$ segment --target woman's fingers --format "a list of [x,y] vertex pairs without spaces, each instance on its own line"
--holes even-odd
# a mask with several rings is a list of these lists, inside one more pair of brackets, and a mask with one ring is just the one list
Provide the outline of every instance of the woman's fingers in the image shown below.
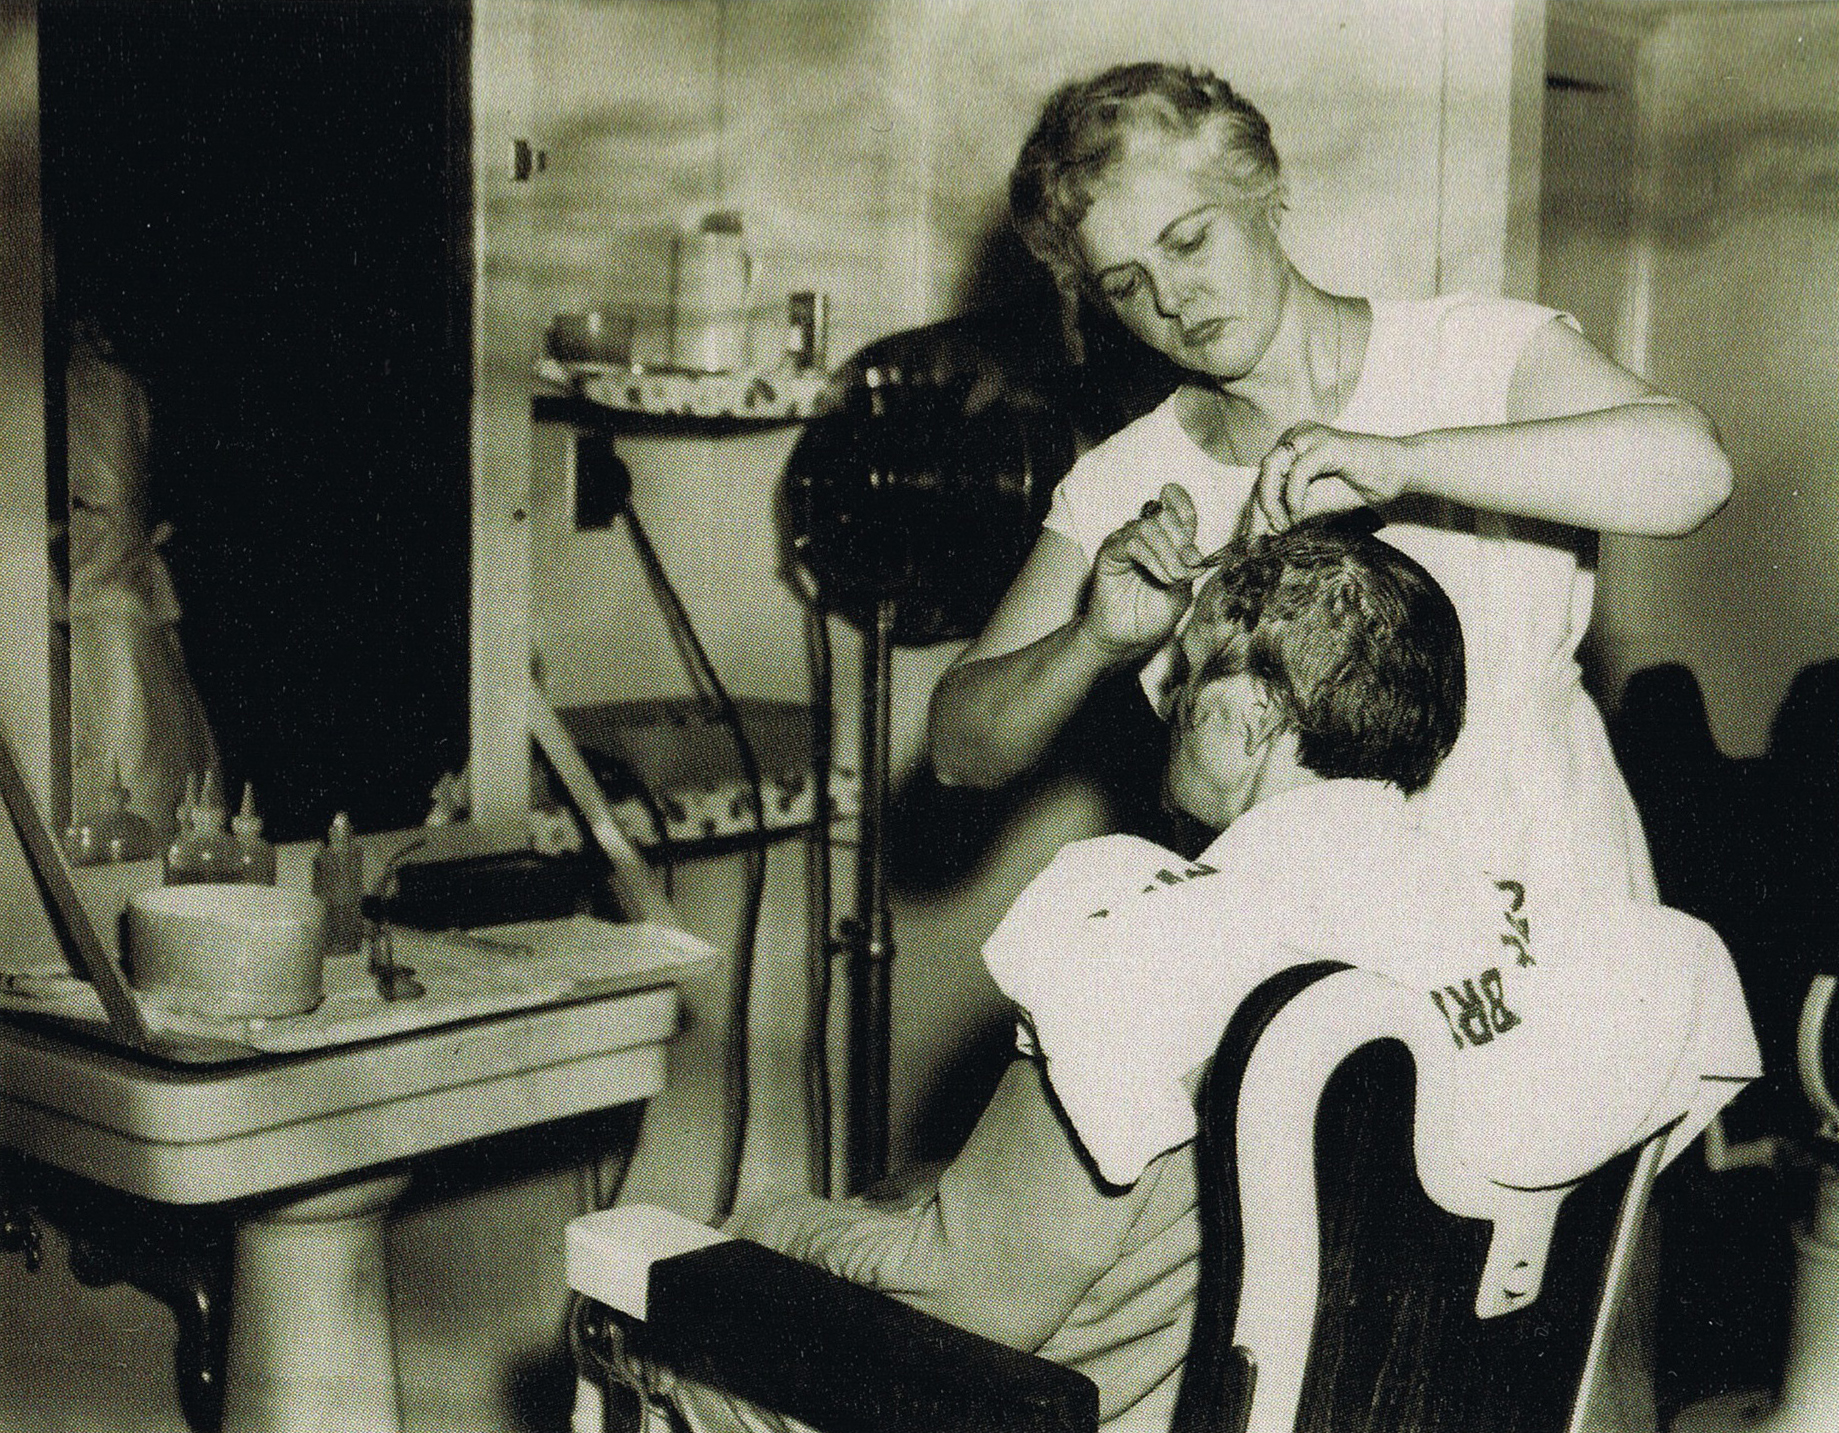
[[1195,504],[1185,488],[1178,484],[1168,483],[1161,489],[1162,514],[1171,533],[1177,542],[1177,553],[1184,566],[1190,570],[1198,568],[1203,557],[1195,541],[1198,528],[1198,514]]
[[[1283,504],[1292,522],[1316,512],[1335,510],[1358,504],[1361,500],[1358,494],[1351,491],[1347,482],[1346,454],[1335,439],[1339,436],[1325,431],[1319,434],[1299,435],[1293,442],[1295,454],[1283,481]],[[1327,488],[1324,479],[1342,479],[1331,486],[1338,492],[1316,491],[1317,484]],[[1336,497],[1349,499],[1337,503]]]
[[1197,513],[1189,494],[1177,484],[1170,484],[1140,509],[1139,515],[1110,534],[1098,550],[1087,612],[1091,631],[1104,643],[1122,648],[1143,648],[1165,640],[1189,602],[1195,577],[1203,570],[1195,543]]
[[1350,434],[1314,424],[1302,424],[1286,432],[1261,463],[1248,513],[1251,533],[1282,530],[1303,517],[1388,501],[1399,493],[1387,475],[1385,461],[1394,440],[1372,435]]
[[1248,522],[1242,525],[1246,536],[1257,536],[1288,527],[1298,514],[1291,510],[1289,499],[1289,481],[1300,457],[1296,428],[1284,434],[1260,462],[1247,512]]
[[1194,541],[1198,517],[1192,500],[1180,485],[1170,484],[1164,487],[1160,497],[1144,503],[1138,518],[1118,529],[1104,545],[1113,551],[1114,560],[1128,558],[1150,581],[1166,587],[1192,579],[1199,567],[1201,555]]
[[1131,527],[1125,549],[1131,560],[1150,581],[1162,586],[1169,586],[1188,578],[1187,566],[1181,558],[1178,539],[1167,530],[1158,514],[1151,518],[1141,519]]

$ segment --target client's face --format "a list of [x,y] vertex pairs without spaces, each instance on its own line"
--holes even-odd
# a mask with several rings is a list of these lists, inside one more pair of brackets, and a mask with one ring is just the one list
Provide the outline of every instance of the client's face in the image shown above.
[[1270,696],[1261,682],[1245,673],[1203,680],[1197,668],[1177,696],[1171,717],[1170,753],[1163,781],[1164,801],[1216,830],[1223,830],[1254,803],[1268,748]]

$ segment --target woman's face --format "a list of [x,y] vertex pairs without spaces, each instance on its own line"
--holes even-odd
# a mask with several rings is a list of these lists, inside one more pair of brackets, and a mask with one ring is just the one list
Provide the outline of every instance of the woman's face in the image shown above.
[[1245,376],[1256,366],[1277,331],[1290,270],[1275,232],[1276,200],[1255,201],[1211,169],[1212,147],[1204,136],[1171,140],[1158,136],[1132,138],[1123,155],[1097,181],[1089,208],[1078,230],[1088,269],[1108,305],[1134,334],[1185,368],[1229,381]]

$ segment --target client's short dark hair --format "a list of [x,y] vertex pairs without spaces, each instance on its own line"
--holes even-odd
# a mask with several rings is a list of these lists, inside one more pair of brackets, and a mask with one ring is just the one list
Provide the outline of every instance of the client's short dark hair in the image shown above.
[[1424,787],[1454,743],[1464,719],[1466,684],[1464,645],[1457,612],[1440,586],[1415,560],[1374,535],[1370,512],[1303,521],[1283,532],[1233,544],[1223,554],[1223,567],[1197,593],[1195,618],[1218,630],[1220,643],[1201,665],[1201,682],[1242,672],[1255,676],[1274,694],[1299,738],[1298,757],[1307,768],[1323,777],[1359,777],[1390,781],[1409,793]]

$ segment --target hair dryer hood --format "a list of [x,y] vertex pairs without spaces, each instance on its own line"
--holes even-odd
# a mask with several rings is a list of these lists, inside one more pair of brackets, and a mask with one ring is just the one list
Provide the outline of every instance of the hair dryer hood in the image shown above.
[[894,640],[914,645],[972,636],[980,630],[1030,551],[1050,494],[1076,454],[1072,424],[1052,410],[999,401],[968,415],[950,391],[918,384],[882,386],[854,392],[843,410],[812,420],[788,459],[785,477],[786,509],[794,555],[815,581],[819,605],[865,626],[882,598],[896,603]]

